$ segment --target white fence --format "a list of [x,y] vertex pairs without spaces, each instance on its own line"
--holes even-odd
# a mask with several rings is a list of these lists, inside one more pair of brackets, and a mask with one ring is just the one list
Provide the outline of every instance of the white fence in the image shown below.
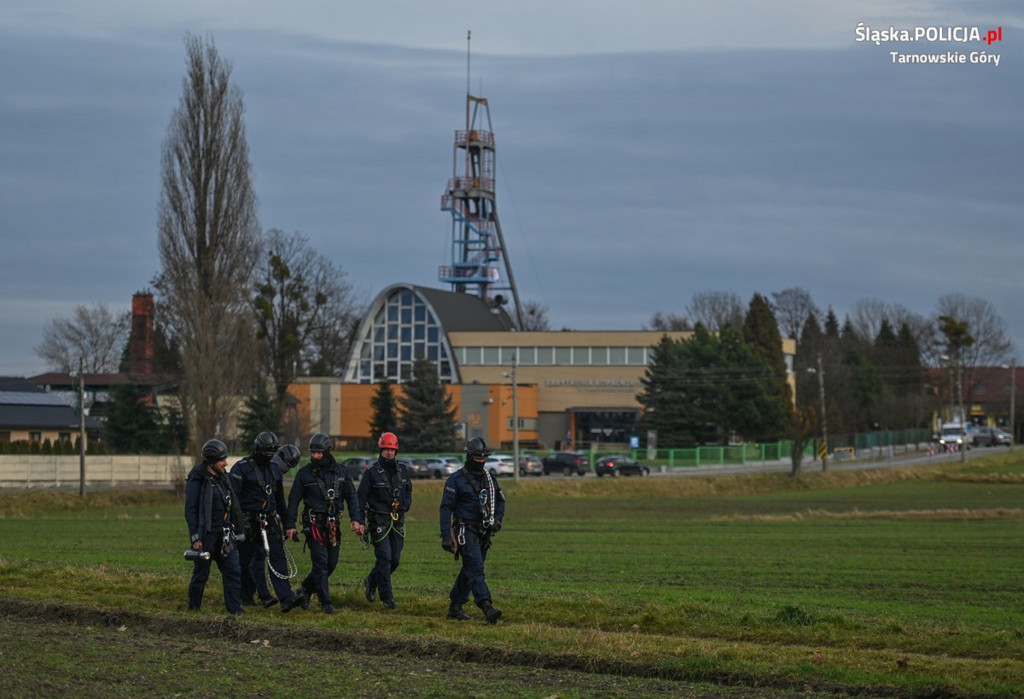
[[[85,459],[85,486],[110,487],[125,485],[166,486],[183,481],[194,464],[190,457],[176,456],[135,456],[87,455]],[[60,488],[77,487],[80,483],[80,457],[76,455],[0,455],[0,488]]]

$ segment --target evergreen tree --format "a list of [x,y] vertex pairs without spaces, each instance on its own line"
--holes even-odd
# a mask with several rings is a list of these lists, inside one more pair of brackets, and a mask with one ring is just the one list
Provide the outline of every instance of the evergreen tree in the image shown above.
[[454,450],[456,426],[455,421],[456,410],[453,406],[453,402],[444,385],[440,383],[435,363],[421,356],[414,362],[412,380],[405,385],[405,392],[399,403],[400,440],[406,451],[427,452],[438,452]]
[[111,390],[111,401],[108,407],[105,435],[105,439],[111,451],[115,453],[129,454],[152,453],[157,451],[161,441],[161,422],[159,413],[150,405],[151,394],[148,389],[130,385],[120,385]]
[[[663,335],[659,342],[651,349],[649,362],[644,375],[640,380],[642,389],[637,397],[638,401],[643,408],[640,424],[644,431],[654,431],[659,445],[674,446],[682,444],[685,432],[680,412],[675,408],[684,402],[680,377],[679,343]],[[702,326],[698,325],[697,332],[707,333]]]
[[378,384],[378,388],[371,402],[373,413],[369,424],[371,436],[376,439],[381,433],[389,431],[396,431],[398,407],[392,383],[385,379]]
[[824,334],[828,337],[838,340],[839,336],[839,325],[837,317],[833,309],[830,307],[826,316],[824,330]]
[[260,432],[270,431],[280,436],[281,432],[282,414],[281,404],[270,395],[266,385],[263,381],[258,381],[255,392],[246,398],[238,423],[239,433],[238,437],[243,447],[248,449]]
[[[751,383],[745,386],[748,394],[736,404],[737,415],[745,417],[736,421],[736,426],[741,435],[758,440],[777,440],[784,434],[786,422],[792,410],[792,390],[787,380],[787,366],[781,343],[782,339],[775,314],[768,300],[760,294],[753,294],[744,322],[742,339],[763,361],[763,377],[751,379]],[[756,364],[748,358],[738,356],[737,360],[756,372]]]

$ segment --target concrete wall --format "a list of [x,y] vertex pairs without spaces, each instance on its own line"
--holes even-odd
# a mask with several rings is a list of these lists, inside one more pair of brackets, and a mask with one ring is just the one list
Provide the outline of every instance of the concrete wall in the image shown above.
[[[194,463],[191,457],[86,455],[86,486],[148,485],[164,486],[183,481]],[[80,484],[80,463],[78,455],[0,455],[0,488],[65,488]]]

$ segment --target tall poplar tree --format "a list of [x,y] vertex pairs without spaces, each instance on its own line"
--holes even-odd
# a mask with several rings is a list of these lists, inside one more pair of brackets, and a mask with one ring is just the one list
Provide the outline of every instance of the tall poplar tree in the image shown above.
[[239,396],[248,393],[255,364],[253,325],[248,303],[252,297],[250,275],[258,257],[260,232],[256,214],[257,202],[251,179],[251,169],[243,119],[242,93],[230,83],[231,65],[220,58],[212,39],[203,40],[190,34],[186,36],[186,72],[180,104],[173,112],[162,152],[162,188],[158,208],[158,247],[162,268],[154,280],[166,322],[180,346],[182,363],[180,394],[183,411],[196,444],[224,433]]

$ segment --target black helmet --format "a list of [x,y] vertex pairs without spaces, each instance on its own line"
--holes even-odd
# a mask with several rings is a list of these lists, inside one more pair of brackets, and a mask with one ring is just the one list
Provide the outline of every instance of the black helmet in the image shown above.
[[265,431],[258,434],[255,439],[253,445],[253,453],[272,452],[278,451],[279,443],[277,437],[273,432]]
[[299,448],[292,444],[285,444],[278,449],[278,454],[283,462],[290,468],[294,468],[300,461],[301,455]]
[[211,439],[204,444],[202,448],[202,456],[205,464],[212,464],[228,457],[228,449],[224,442],[217,439]]
[[309,445],[309,451],[330,452],[332,445],[331,437],[323,433],[316,433],[310,438]]
[[491,453],[487,446],[486,441],[481,437],[474,437],[466,443],[465,450],[468,457],[476,459],[486,459]]

